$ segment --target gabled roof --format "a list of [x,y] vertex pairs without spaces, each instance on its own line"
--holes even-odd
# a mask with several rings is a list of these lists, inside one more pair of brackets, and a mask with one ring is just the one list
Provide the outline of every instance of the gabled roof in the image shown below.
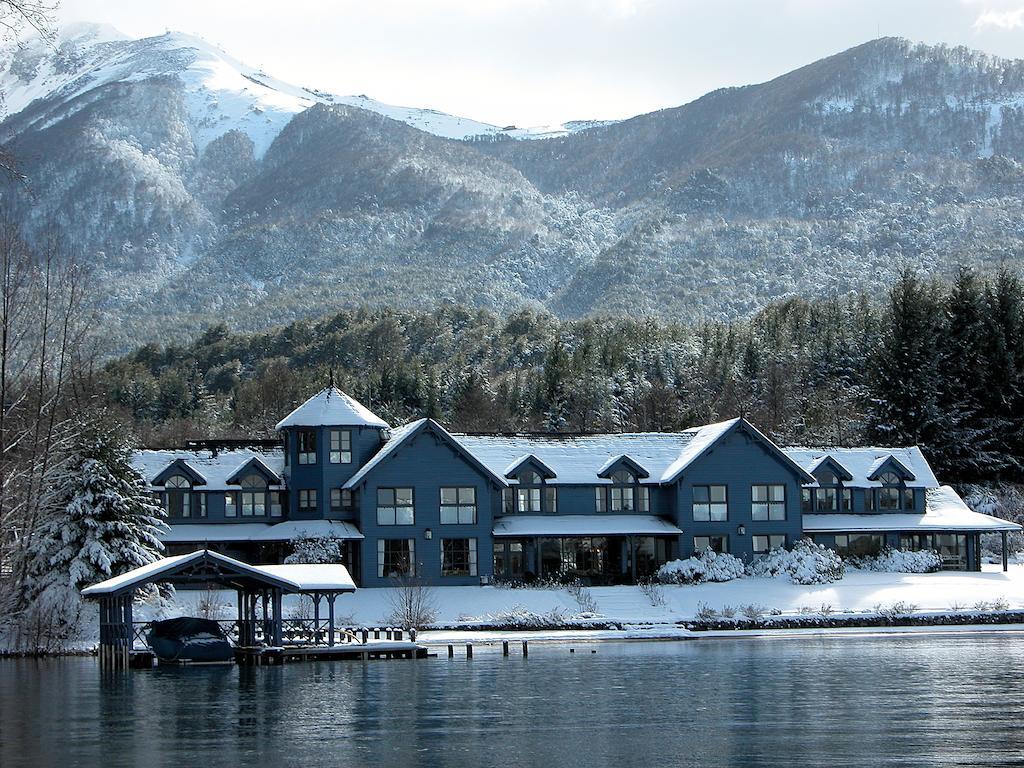
[[844,481],[849,481],[853,479],[853,475],[839,462],[832,456],[827,454],[817,459],[813,460],[807,470],[813,475],[823,468],[828,468],[839,478]]
[[229,484],[238,484],[243,477],[255,471],[263,476],[270,484],[275,485],[282,483],[281,477],[271,469],[259,457],[253,456],[242,463],[225,481]]
[[868,480],[878,480],[881,475],[888,471],[893,471],[904,480],[912,481],[916,479],[915,475],[904,465],[891,454],[887,456],[879,457],[872,466],[868,476]]
[[536,456],[532,454],[526,454],[514,460],[506,469],[503,477],[512,479],[519,475],[526,465],[532,465],[538,471],[540,475],[546,479],[553,479],[558,475],[545,463]]
[[132,457],[132,465],[146,481],[152,485],[155,479],[160,478],[161,482],[170,474],[168,470],[183,463],[203,478],[202,491],[238,490],[228,481],[236,472],[253,458],[258,459],[275,477],[282,478],[284,469],[284,455],[280,449],[267,450],[247,449],[230,449],[218,451],[215,456],[208,450],[148,450],[135,452]]
[[405,425],[392,431],[390,440],[344,484],[343,489],[351,489],[357,487],[372,472],[415,436],[423,432],[429,431],[447,444],[469,464],[491,479],[502,488],[509,484],[502,476],[483,463],[469,451],[434,419],[424,418]]
[[625,454],[620,455],[610,458],[602,467],[598,469],[597,476],[601,478],[609,478],[618,467],[623,465],[629,468],[631,472],[639,478],[646,478],[650,477],[650,472],[638,462]]
[[696,428],[693,438],[678,458],[665,472],[660,479],[662,483],[674,482],[692,464],[711,450],[716,443],[735,430],[740,429],[744,430],[758,441],[783,464],[788,466],[805,482],[814,482],[814,478],[800,464],[795,461],[759,430],[743,418],[736,419]]
[[275,426],[279,430],[290,427],[343,426],[365,426],[381,428],[388,428],[388,424],[356,400],[335,387],[328,387],[310,398],[290,413]]
[[190,479],[193,485],[207,485],[206,478],[192,467],[188,463],[184,458],[177,458],[172,461],[161,471],[152,478],[146,478],[148,482],[153,485],[163,485],[170,477],[181,474]]
[[918,447],[880,447],[869,446],[852,448],[820,447],[786,447],[782,450],[802,466],[810,466],[827,455],[842,465],[852,475],[852,479],[843,483],[849,487],[878,487],[882,484],[876,479],[878,470],[891,458],[896,460],[913,478],[904,475],[906,486],[916,488],[932,488],[939,487],[939,483],[926,459]]

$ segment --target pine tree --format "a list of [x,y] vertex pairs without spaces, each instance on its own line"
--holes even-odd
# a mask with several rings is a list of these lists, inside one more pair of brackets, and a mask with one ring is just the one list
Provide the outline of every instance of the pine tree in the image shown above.
[[60,503],[42,524],[35,541],[29,582],[26,586],[33,596],[29,626],[33,627],[36,648],[50,648],[75,634],[81,619],[80,590],[86,586],[156,560],[164,550],[159,537],[166,514],[147,491],[144,481],[130,465],[131,448],[117,428],[97,421],[84,425],[68,463]]

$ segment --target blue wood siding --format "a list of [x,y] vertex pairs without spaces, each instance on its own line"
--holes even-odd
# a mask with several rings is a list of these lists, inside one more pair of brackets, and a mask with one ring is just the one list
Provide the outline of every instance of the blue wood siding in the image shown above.
[[[693,536],[728,536],[728,552],[749,562],[753,556],[752,535],[786,535],[788,547],[802,536],[801,481],[794,469],[768,450],[757,440],[737,430],[726,436],[686,470],[677,483],[675,505],[677,525],[684,531],[680,541],[680,558],[693,555]],[[723,485],[727,486],[728,522],[694,522],[692,510],[694,485]],[[786,506],[786,521],[752,521],[752,488],[754,484],[781,484],[785,486]],[[738,534],[741,524],[745,529],[745,534]]]
[[[481,576],[491,577],[493,566],[492,530],[494,517],[499,513],[501,501],[500,490],[493,480],[466,461],[456,450],[426,429],[407,441],[369,474],[359,489],[360,528],[365,537],[361,549],[361,582],[363,586],[390,586],[391,579],[379,577],[377,541],[381,539],[414,539],[418,574],[427,582],[439,585],[479,585]],[[378,488],[412,487],[414,494],[415,521],[413,525],[378,525],[376,500]],[[473,525],[440,524],[440,491],[441,487],[475,487],[477,502],[477,522]],[[441,576],[441,541],[445,538],[477,538],[477,576]],[[428,540],[424,534],[428,528],[433,536]]]

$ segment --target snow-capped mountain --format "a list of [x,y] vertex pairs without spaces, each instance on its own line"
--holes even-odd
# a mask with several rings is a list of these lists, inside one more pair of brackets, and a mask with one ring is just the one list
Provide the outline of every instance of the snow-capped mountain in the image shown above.
[[[315,104],[345,104],[380,114],[437,136],[454,139],[494,136],[527,139],[566,135],[601,123],[594,121],[577,121],[564,125],[522,129],[496,126],[434,110],[388,105],[363,95],[343,96],[291,85],[240,61],[196,36],[175,32],[143,39],[131,39],[110,26],[75,23],[63,28],[53,46],[36,37],[0,52],[0,120],[16,115],[35,101],[65,102],[105,86],[162,77],[177,77],[184,86],[192,136],[200,153],[214,139],[230,130],[239,130],[252,138],[256,157],[260,157],[292,117]],[[22,127],[31,127],[38,122],[60,116],[44,112]]]
[[108,335],[122,340],[163,338],[223,319],[247,330],[352,304],[423,306],[445,300],[497,309],[541,308],[563,315],[660,313],[677,317],[746,315],[780,296],[885,286],[900,265],[947,273],[962,263],[1019,261],[1024,247],[1024,61],[892,39],[875,40],[761,84],[719,90],[685,105],[609,124],[579,123],[520,132],[426,110],[388,106],[362,97],[339,97],[283,83],[194,38],[173,34],[133,41],[105,27],[68,29],[54,49],[32,44],[0,54],[3,150],[17,159],[27,184],[0,179],[0,206],[32,240],[55,232],[93,264]]

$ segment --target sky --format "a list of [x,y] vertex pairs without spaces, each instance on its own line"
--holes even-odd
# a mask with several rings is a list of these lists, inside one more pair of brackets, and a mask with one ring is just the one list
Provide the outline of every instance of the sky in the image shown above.
[[433,108],[502,126],[551,125],[574,119],[617,119],[686,103],[716,88],[760,82],[879,36],[899,36],[922,42],[964,45],[1005,57],[1024,58],[1024,0],[287,0],[62,0],[60,20],[105,22],[132,36],[149,36],[175,30],[200,36],[243,61],[288,82],[344,95],[364,94],[390,104]]

